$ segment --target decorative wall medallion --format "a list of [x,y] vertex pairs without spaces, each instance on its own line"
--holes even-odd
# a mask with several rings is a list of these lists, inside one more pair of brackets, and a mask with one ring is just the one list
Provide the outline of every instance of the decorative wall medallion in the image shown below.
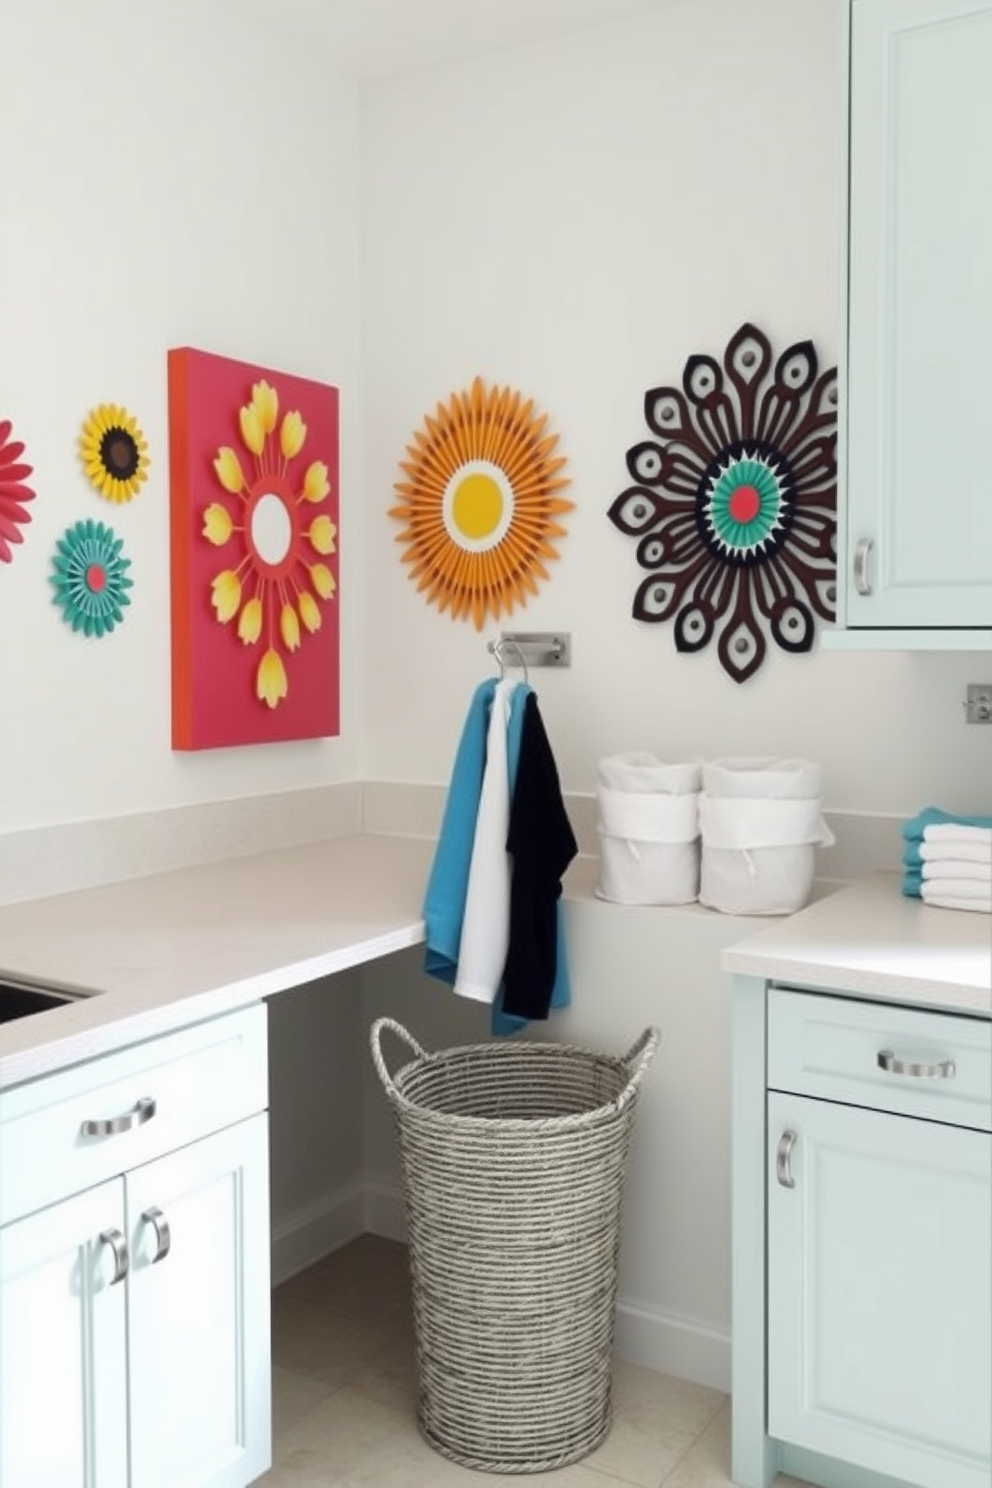
[[435,417],[426,416],[424,428],[416,432],[400,467],[407,478],[394,486],[402,501],[389,514],[406,525],[396,540],[406,548],[402,558],[419,591],[456,619],[470,616],[480,630],[488,611],[496,618],[538,592],[538,581],[550,577],[544,561],[558,557],[553,541],[567,533],[556,519],[574,506],[558,494],[570,481],[559,474],[567,460],[553,454],[559,436],[546,434],[547,415],[535,415],[532,402],[508,387],[484,389],[481,378],[474,379],[470,390],[452,394],[447,405],[438,404]]
[[54,602],[61,608],[64,620],[86,636],[99,638],[112,631],[123,619],[123,608],[131,602],[126,591],[134,585],[126,573],[131,561],[121,556],[122,542],[111,529],[101,523],[86,519],[67,529],[57,544],[53,560]]
[[184,347],[169,352],[173,701],[173,748],[192,749],[337,735],[339,725],[338,519],[338,393],[335,387]]
[[31,514],[26,509],[26,504],[35,499],[35,492],[23,482],[31,475],[33,467],[21,460],[25,449],[24,443],[12,438],[12,423],[8,420],[0,420],[0,561],[10,563],[13,557],[13,544],[19,544],[24,540],[20,528],[31,521]]
[[125,408],[110,404],[101,404],[92,411],[84,423],[79,443],[80,455],[88,478],[96,491],[112,503],[123,503],[131,501],[147,478],[149,463],[147,442],[136,420]]
[[647,574],[635,591],[633,617],[650,623],[675,619],[675,645],[680,652],[702,651],[720,626],[717,650],[722,666],[735,681],[743,682],[762,664],[766,651],[765,628],[782,649],[796,653],[810,651],[815,637],[814,615],[833,620],[836,592],[836,367],[820,374],[812,342],[797,343],[783,352],[771,372],[772,352],[768,339],[755,326],[745,323],[728,344],[721,365],[709,355],[691,355],[684,368],[682,386],[650,389],[644,399],[645,419],[653,437],[628,449],[625,462],[633,482],[615,500],[607,513],[618,530],[638,540],[637,561]]

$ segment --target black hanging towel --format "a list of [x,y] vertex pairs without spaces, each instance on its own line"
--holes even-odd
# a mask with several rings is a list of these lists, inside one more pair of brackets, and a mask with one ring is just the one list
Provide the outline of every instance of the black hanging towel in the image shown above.
[[557,971],[558,904],[562,876],[579,850],[562,797],[557,767],[533,692],[526,699],[519,758],[510,810],[507,849],[514,859],[510,892],[509,943],[503,982],[503,1011],[508,1015],[532,1019],[547,1019]]

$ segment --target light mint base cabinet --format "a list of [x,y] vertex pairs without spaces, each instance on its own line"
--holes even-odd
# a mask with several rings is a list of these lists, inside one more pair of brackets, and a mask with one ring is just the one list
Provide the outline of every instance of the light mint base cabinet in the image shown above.
[[992,386],[992,194],[989,183],[992,137],[992,0],[850,0],[849,156],[846,373],[839,495],[839,617],[850,632],[902,629],[973,629],[963,640],[992,646],[992,489],[988,474],[989,390]]
[[[989,1439],[992,1432],[992,1340],[992,1187],[990,1183],[990,1137],[983,1133],[774,1092],[768,1097],[768,1430],[776,1438],[851,1461],[926,1488],[989,1488]],[[785,1173],[778,1178],[779,1150],[789,1150]]]
[[759,977],[733,978],[732,1347],[732,1479],[741,1488],[768,1488],[780,1471],[827,1488],[987,1488],[992,1479],[992,1025],[988,1020],[773,986]]

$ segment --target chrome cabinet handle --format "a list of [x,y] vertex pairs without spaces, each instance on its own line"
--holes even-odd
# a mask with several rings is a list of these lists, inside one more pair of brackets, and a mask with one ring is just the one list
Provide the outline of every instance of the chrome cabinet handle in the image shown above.
[[797,1132],[788,1129],[783,1132],[778,1144],[776,1155],[776,1175],[778,1183],[785,1188],[793,1189],[795,1185],[795,1179],[791,1170],[791,1158],[793,1149],[797,1139]]
[[119,1134],[141,1125],[151,1119],[156,1113],[156,1103],[154,1099],[146,1097],[138,1100],[131,1110],[121,1115],[112,1118],[83,1120],[80,1130],[83,1136],[105,1136]]
[[956,1077],[956,1066],[952,1058],[927,1062],[923,1062],[900,1058],[890,1049],[878,1051],[877,1063],[880,1068],[894,1075],[928,1079],[948,1079]]
[[162,1211],[156,1206],[151,1206],[141,1213],[142,1220],[152,1225],[155,1231],[156,1239],[156,1252],[152,1258],[152,1264],[157,1263],[166,1257],[171,1247],[171,1232],[169,1224]]
[[126,1277],[129,1266],[129,1256],[127,1244],[124,1236],[117,1228],[109,1228],[99,1233],[100,1241],[110,1246],[113,1252],[115,1265],[114,1274],[110,1282],[111,1286],[119,1283]]
[[853,569],[855,588],[859,595],[866,597],[872,595],[872,586],[868,571],[869,559],[873,545],[873,538],[862,538],[856,544],[853,561]]

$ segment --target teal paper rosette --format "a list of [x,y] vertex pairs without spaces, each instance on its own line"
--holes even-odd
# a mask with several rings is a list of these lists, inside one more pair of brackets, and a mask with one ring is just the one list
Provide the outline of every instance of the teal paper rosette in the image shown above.
[[127,574],[131,561],[122,556],[122,542],[110,527],[89,518],[68,528],[56,544],[51,580],[54,590],[54,601],[60,608],[64,619],[75,631],[98,638],[110,633],[123,619],[123,608],[131,603],[127,590],[134,586]]

